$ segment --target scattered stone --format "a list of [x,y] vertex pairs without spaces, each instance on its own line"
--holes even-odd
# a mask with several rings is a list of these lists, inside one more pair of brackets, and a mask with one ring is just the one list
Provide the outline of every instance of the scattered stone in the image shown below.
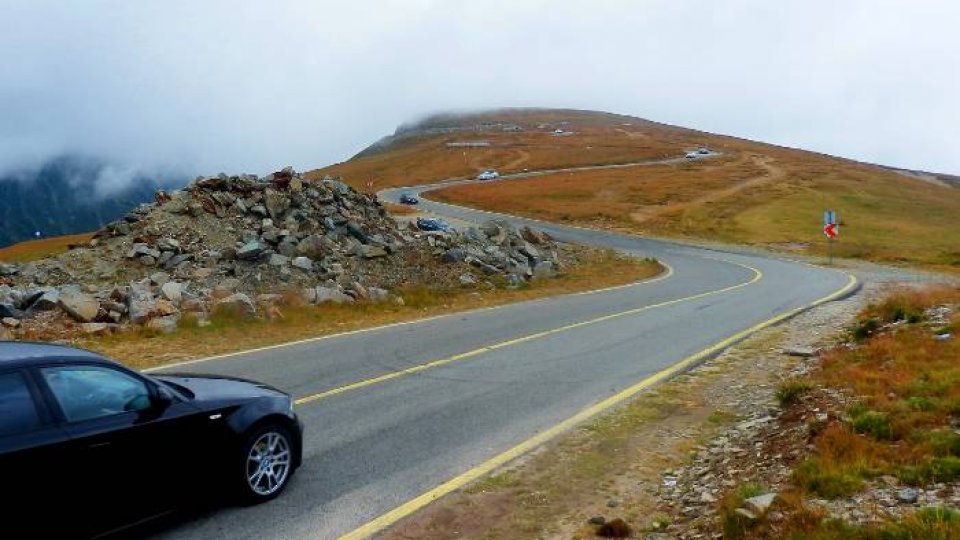
[[236,293],[216,302],[217,309],[226,310],[235,315],[245,318],[252,318],[256,316],[256,307],[250,297],[242,293]]
[[20,326],[20,320],[10,317],[5,317],[0,319],[0,323],[5,327],[10,328],[16,328]]
[[79,325],[81,332],[85,334],[92,335],[104,335],[110,332],[110,328],[107,323],[93,322],[91,323],[83,323]]
[[749,510],[756,515],[763,515],[771,505],[778,495],[775,493],[768,493],[746,499],[743,504],[744,508]]
[[297,256],[292,261],[292,266],[306,271],[311,271],[313,268],[313,262],[310,258],[303,256]]
[[902,503],[907,504],[913,504],[917,502],[919,497],[919,494],[917,490],[913,488],[902,488],[897,493],[897,500]]
[[161,295],[175,305],[179,305],[182,299],[182,286],[179,282],[170,281],[161,285]]
[[606,520],[603,516],[592,516],[588,521],[588,523],[595,525],[601,525],[605,524]]
[[60,307],[72,317],[80,322],[90,322],[94,320],[99,312],[100,306],[96,298],[86,294],[78,293],[65,293],[60,296],[59,301]]
[[145,326],[147,328],[158,332],[167,334],[175,332],[178,328],[179,324],[179,315],[170,315],[168,316],[158,317],[150,319]]
[[783,349],[783,354],[790,356],[798,357],[807,358],[813,357],[817,355],[817,351],[811,347],[788,347]]

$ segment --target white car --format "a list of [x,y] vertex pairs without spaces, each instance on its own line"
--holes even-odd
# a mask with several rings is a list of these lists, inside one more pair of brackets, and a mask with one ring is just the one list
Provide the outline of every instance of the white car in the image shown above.
[[687,159],[696,159],[698,156],[697,152],[686,152],[684,157]]
[[479,174],[476,178],[478,180],[493,180],[499,178],[500,174],[494,170],[486,170]]

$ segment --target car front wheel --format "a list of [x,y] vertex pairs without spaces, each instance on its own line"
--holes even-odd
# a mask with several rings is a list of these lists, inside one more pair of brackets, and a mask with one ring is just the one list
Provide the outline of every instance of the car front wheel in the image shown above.
[[242,448],[242,454],[244,461],[241,493],[247,502],[255,504],[273,499],[285,488],[293,472],[293,464],[294,460],[292,438],[288,429],[278,424],[269,424],[255,429],[247,438]]

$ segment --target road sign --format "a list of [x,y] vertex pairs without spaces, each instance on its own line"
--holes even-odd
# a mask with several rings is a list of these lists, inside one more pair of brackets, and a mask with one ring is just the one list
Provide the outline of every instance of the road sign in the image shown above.
[[823,226],[823,230],[824,234],[830,239],[836,238],[838,235],[838,228],[837,224],[833,223],[829,223]]

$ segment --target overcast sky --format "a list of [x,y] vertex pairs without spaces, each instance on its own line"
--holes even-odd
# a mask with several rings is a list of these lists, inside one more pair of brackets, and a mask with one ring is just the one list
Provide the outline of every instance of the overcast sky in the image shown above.
[[573,107],[629,114],[663,122],[899,166],[960,174],[960,2],[886,1],[606,1],[520,0],[457,2],[448,0],[253,2],[0,0],[0,172],[31,165],[60,153],[78,153],[102,157],[127,170],[177,167],[189,173],[268,172],[289,163],[303,170],[343,160],[402,123],[433,111],[507,106]]

